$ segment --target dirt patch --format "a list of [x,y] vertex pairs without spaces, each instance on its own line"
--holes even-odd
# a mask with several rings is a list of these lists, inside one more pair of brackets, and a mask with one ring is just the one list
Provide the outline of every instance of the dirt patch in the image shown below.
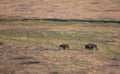
[[20,56],[22,57],[11,58],[17,60],[21,60],[32,59],[32,57]]
[[119,61],[120,59],[116,58],[111,58],[111,60],[115,61]]
[[22,62],[21,65],[28,65],[35,64],[39,64],[41,62],[37,61],[31,61],[27,62]]

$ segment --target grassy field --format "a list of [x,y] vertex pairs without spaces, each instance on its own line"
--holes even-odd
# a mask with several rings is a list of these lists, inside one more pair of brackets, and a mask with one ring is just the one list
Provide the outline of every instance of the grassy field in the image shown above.
[[26,0],[22,1],[16,0],[0,0],[0,18],[31,18],[54,18],[71,19],[83,19],[104,20],[120,20],[120,1],[118,0],[87,0],[56,0]]
[[[23,21],[17,20],[19,21],[1,21],[0,24],[0,43],[2,43],[0,46],[0,74],[118,74],[120,73],[119,68],[120,70],[120,49],[119,51],[120,45],[120,25],[116,23],[91,23],[71,22],[59,22],[47,21],[31,20]],[[88,43],[94,43],[98,46],[99,50],[89,50],[91,51],[84,49],[84,45]],[[67,50],[63,50],[58,46],[63,43],[66,43],[70,45],[70,48]]]
[[[0,74],[120,74],[120,0],[0,0]],[[96,44],[99,49],[100,50],[86,50],[84,46],[89,43],[93,43]],[[59,49],[59,45],[64,43],[69,44],[70,46],[69,50],[64,50],[60,48]]]

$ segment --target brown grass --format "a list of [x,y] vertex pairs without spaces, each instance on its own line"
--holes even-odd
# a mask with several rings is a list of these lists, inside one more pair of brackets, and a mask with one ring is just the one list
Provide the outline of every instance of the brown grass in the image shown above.
[[[3,74],[97,74],[108,74],[112,73],[114,74],[118,74],[120,73],[119,68],[120,61],[119,57],[119,40],[120,36],[119,31],[120,31],[119,26],[119,24],[110,24],[107,26],[105,26],[109,24],[98,23],[81,23],[77,22],[71,23],[56,23],[58,22],[33,21],[21,22],[16,21],[12,22],[1,22],[0,35],[2,45],[0,45],[0,73]],[[84,45],[87,43],[92,43],[91,42],[95,43],[98,47],[100,50],[96,50],[88,51],[90,50],[85,50]],[[71,46],[69,50],[62,50],[57,46],[62,43],[67,43]],[[60,35],[56,36],[56,32],[61,35],[63,35],[64,36],[60,36],[64,38],[66,36],[72,40],[66,39],[58,39]],[[39,38],[40,34],[41,34],[45,36],[47,38]],[[31,34],[30,38],[29,35],[25,37],[29,32]],[[74,38],[79,37],[80,37],[80,40]],[[73,36],[73,38],[69,37],[69,35]],[[37,35],[38,37],[34,37],[34,35]],[[64,33],[66,34],[68,35],[64,35]]]
[[[72,22],[74,21],[65,22],[59,21],[61,22],[54,21],[32,20],[29,19],[35,19],[51,18],[66,19],[72,19],[95,20],[111,20],[111,21],[115,20],[120,21],[120,1],[118,0],[19,0],[0,0],[0,74],[120,74],[120,49],[119,51],[120,45],[120,23],[104,23],[100,22],[98,23]],[[84,45],[88,43],[93,43],[97,44],[97,45],[100,50],[91,50],[91,51],[84,49]],[[70,45],[70,49],[66,50],[63,50],[58,47],[60,43],[66,43]],[[27,18],[28,18],[28,20],[23,20]],[[15,20],[17,19],[23,19],[21,20]]]
[[[28,47],[30,48],[20,47],[16,47],[5,45],[4,47],[3,45],[0,53],[1,57],[0,55],[0,73],[5,74],[36,74],[34,73],[39,74],[39,73],[46,74],[54,74],[54,72],[57,72],[59,74],[77,74],[81,73],[86,74],[92,73],[104,74],[102,73],[108,74],[110,73],[119,74],[119,64],[117,58],[115,61],[114,58],[109,58],[97,55],[92,54],[82,53],[78,51],[72,50],[47,50],[40,48],[36,50],[36,48],[34,48]],[[9,46],[9,49],[5,49],[8,48]]]
[[59,0],[33,0],[35,1],[27,0],[23,1],[13,0],[1,0],[0,3],[0,15],[2,19],[2,17],[5,18],[3,17],[10,18],[54,18],[71,19],[89,19],[106,20],[120,20],[120,1],[116,0],[106,0],[108,1],[104,0],[100,1],[100,0],[99,1],[93,0],[63,0],[57,1]]

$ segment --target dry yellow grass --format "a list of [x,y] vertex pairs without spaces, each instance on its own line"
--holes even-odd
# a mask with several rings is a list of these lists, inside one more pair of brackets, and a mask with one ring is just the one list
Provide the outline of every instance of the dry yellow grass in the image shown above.
[[[5,74],[5,73],[10,74],[61,74],[108,74],[112,73],[116,74],[120,74],[119,68],[120,54],[119,47],[120,40],[119,42],[120,35],[119,30],[120,32],[119,26],[120,28],[119,24],[91,23],[70,22],[57,22],[37,21],[25,21],[27,22],[19,21],[20,22],[16,21],[11,22],[5,21],[7,22],[0,22],[0,28],[1,26],[0,30],[0,41],[4,42],[4,44],[0,46],[0,73]],[[91,42],[97,44],[97,45],[100,50],[94,50],[90,51],[85,49],[84,45]],[[70,45],[70,49],[68,50],[63,50],[58,47],[60,43],[66,43]]]
[[[48,18],[70,19],[96,20],[115,20],[120,21],[120,1],[118,0],[20,0],[0,0],[0,56],[0,74],[120,74],[120,49],[119,51],[120,45],[120,23],[106,23],[102,22],[96,23],[74,21],[70,21],[70,20],[66,22],[60,21],[56,21],[53,19],[51,21],[43,20],[39,20],[44,18]],[[91,51],[84,49],[84,45],[88,43],[93,43],[97,44],[97,45],[100,50],[91,50]],[[70,48],[67,50],[63,50],[59,48],[59,45],[63,43],[66,43],[70,45]],[[29,18],[27,19],[25,21],[25,18]],[[21,20],[16,20],[16,19],[20,19]],[[34,20],[31,19],[36,19]]]
[[22,1],[14,0],[1,0],[0,3],[0,17],[5,17],[10,19],[11,18],[54,18],[71,19],[89,19],[106,20],[120,20],[120,1],[116,0],[101,0],[103,1],[99,0],[59,0],[61,1],[55,0],[33,0],[35,1],[27,0]]

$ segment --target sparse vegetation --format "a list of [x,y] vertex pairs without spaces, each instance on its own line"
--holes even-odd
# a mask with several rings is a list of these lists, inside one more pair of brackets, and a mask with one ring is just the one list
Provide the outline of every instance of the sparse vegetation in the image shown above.
[[[120,1],[118,0],[25,0],[21,1],[17,0],[0,0],[0,74],[120,74],[120,49],[119,51],[120,45],[120,19],[119,14],[120,10],[119,5],[120,7]],[[99,49],[100,50],[87,50],[85,49],[85,45],[89,43],[93,43],[96,44]],[[69,49],[65,50],[59,48],[60,43],[61,44],[69,44]]]
[[[120,66],[116,63],[115,66],[113,62],[118,62],[119,62],[120,55],[119,46],[120,41],[119,40],[120,36],[119,34],[120,28],[119,30],[120,25],[118,24],[109,24],[109,27],[105,25],[108,25],[108,23],[89,23],[71,22],[73,23],[67,22],[53,22],[41,21],[37,20],[39,21],[25,21],[27,22],[19,21],[12,21],[14,22],[8,24],[8,22],[1,22],[1,27],[3,27],[0,31],[0,37],[1,41],[5,42],[6,44],[2,46],[1,52],[0,53],[1,57],[0,61],[1,60],[5,57],[9,60],[13,61],[9,63],[6,60],[7,65],[5,66],[2,61],[1,63],[2,67],[0,67],[1,71],[0,72],[4,74],[4,68],[8,66],[11,67],[9,64],[16,64],[20,67],[16,68],[18,66],[12,66],[12,69],[7,68],[7,73],[13,74],[11,73],[16,73],[20,72],[24,74],[26,72],[31,74],[36,73],[41,73],[50,74],[48,73],[69,74],[83,73],[87,74],[91,73],[104,74],[102,73],[108,74],[112,72],[115,73],[120,72],[116,68]],[[84,49],[84,45],[88,43],[94,43],[98,45],[99,50],[91,50],[91,51]],[[62,43],[66,43],[70,45],[70,46],[69,50],[65,50],[59,49],[59,44],[61,44]],[[22,58],[27,57],[31,57],[33,58],[23,59],[15,59],[17,56]],[[110,59],[112,59],[112,58],[116,58],[119,59],[115,61]],[[116,67],[114,70],[116,71],[112,71],[113,68],[109,67],[114,67],[112,66]],[[9,47],[9,50],[5,49]],[[32,66],[28,68],[27,69],[28,66]],[[14,60],[12,59],[10,58],[14,58]],[[109,65],[111,64],[114,66]],[[16,69],[16,71],[14,70],[13,69]]]

